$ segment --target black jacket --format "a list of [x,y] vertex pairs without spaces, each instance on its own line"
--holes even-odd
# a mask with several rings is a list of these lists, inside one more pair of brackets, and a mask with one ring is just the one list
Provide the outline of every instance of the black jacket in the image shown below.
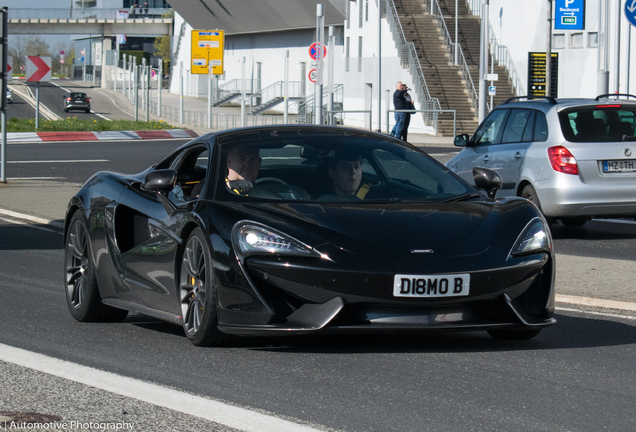
[[409,107],[406,98],[403,96],[409,91],[407,90],[396,90],[394,93],[393,97],[394,109],[398,110],[402,110],[409,109]]

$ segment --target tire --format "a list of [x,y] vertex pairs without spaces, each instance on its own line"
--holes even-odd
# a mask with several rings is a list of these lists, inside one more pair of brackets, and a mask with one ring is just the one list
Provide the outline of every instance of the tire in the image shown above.
[[64,111],[66,113],[70,112],[69,111],[69,110],[65,108]]
[[587,218],[583,217],[571,217],[567,218],[562,218],[560,219],[563,224],[567,227],[581,227],[586,224],[587,220]]
[[92,111],[90,109],[86,109],[85,111],[86,113],[90,113]]
[[[542,211],[541,206],[537,194],[535,190],[532,186],[528,184],[522,190],[520,196],[529,200],[532,202]],[[550,228],[556,221],[556,219],[546,216],[545,218]]]
[[493,338],[497,340],[509,341],[518,340],[528,340],[533,338],[537,336],[541,331],[542,329],[524,328],[522,329],[493,329],[487,330],[488,334]]
[[226,344],[231,338],[218,330],[217,300],[210,248],[204,233],[198,226],[189,236],[182,254],[178,289],[180,305],[182,313],[184,332],[191,343],[197,346],[220,346]]
[[98,289],[88,228],[81,211],[77,210],[72,217],[65,237],[65,286],[67,305],[71,314],[79,322],[102,322],[107,321],[114,322],[123,320],[127,315],[129,311],[113,308],[103,304]]

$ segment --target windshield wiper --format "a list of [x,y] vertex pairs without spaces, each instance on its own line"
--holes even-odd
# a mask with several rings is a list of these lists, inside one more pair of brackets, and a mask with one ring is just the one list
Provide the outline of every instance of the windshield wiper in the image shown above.
[[463,201],[481,196],[481,194],[476,192],[472,192],[474,193],[468,193],[454,197],[450,198],[440,201],[441,202],[456,202]]

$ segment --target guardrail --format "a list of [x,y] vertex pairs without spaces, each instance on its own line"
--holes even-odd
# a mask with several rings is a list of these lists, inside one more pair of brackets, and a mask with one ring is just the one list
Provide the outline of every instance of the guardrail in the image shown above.
[[429,111],[435,116],[435,134],[437,137],[438,130],[437,125],[438,127],[438,114],[443,113],[453,113],[453,136],[457,135],[456,134],[457,122],[457,110],[443,110],[386,110],[386,123],[387,127],[386,132],[388,135],[389,131],[390,113],[393,112],[408,113],[421,112],[423,113]]
[[[382,11],[385,15],[390,28],[396,42],[399,56],[403,67],[408,68],[413,80],[413,88],[418,97],[418,101],[421,106],[426,108],[425,112],[428,113],[432,111],[441,109],[439,99],[432,97],[427,86],[424,74],[415,47],[413,43],[407,42],[393,0],[391,0],[386,3],[386,10]],[[431,116],[425,114],[424,119],[425,123],[430,125],[437,120]],[[385,1],[380,3],[384,5]]]

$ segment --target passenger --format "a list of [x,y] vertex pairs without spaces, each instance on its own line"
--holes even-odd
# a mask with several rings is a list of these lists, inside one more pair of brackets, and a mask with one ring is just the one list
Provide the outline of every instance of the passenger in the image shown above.
[[228,171],[226,182],[228,188],[235,193],[239,195],[247,195],[252,187],[257,177],[260,168],[261,160],[259,153],[259,149],[255,147],[242,147],[234,150],[229,153],[226,160]]
[[318,199],[325,200],[329,200],[333,198],[337,200],[357,200],[356,192],[360,186],[362,175],[362,159],[361,155],[351,152],[337,152],[331,163],[328,173],[333,182],[332,194],[323,195]]

